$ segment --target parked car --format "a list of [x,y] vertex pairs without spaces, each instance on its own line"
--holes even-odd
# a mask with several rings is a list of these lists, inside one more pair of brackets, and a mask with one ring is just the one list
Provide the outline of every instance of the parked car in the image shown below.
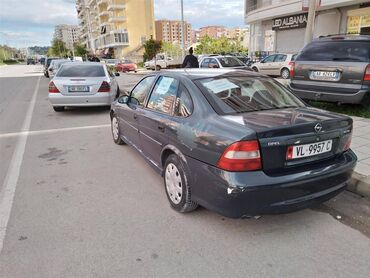
[[127,60],[127,59],[118,63],[116,67],[116,70],[120,72],[128,72],[132,71],[136,72],[137,70],[137,65],[130,60]]
[[224,56],[218,55],[220,56],[212,56],[204,57],[200,60],[199,65],[200,68],[230,68],[243,69],[250,70],[250,68],[248,67],[241,61],[237,58],[233,56]]
[[39,61],[41,65],[44,65],[45,63],[46,58],[45,57],[41,57]]
[[44,76],[48,78],[49,78],[49,76],[48,69],[50,65],[53,60],[59,59],[61,58],[55,57],[46,57],[46,59],[44,65]]
[[271,78],[257,73],[240,70],[219,69],[219,70],[186,69],[150,75],[143,78],[128,95],[119,97],[111,106],[111,123],[113,139],[116,144],[127,143],[134,146],[153,168],[164,176],[165,191],[171,206],[177,211],[186,212],[194,210],[198,204],[228,217],[238,218],[255,216],[265,214],[290,212],[312,206],[328,200],[343,190],[356,164],[356,156],[350,149],[352,130],[352,119],[346,116],[309,107],[286,88]]
[[49,84],[49,99],[55,111],[59,112],[64,110],[66,106],[82,107],[83,106],[109,106],[115,98],[119,96],[119,88],[114,74],[110,73],[105,64],[94,62],[69,62],[62,65],[55,76]]
[[268,56],[259,62],[252,64],[251,67],[254,71],[259,72],[263,74],[274,76],[280,76],[285,79],[291,78],[290,77],[290,66],[292,61],[296,58],[297,54],[274,54]]
[[166,69],[173,68],[180,68],[182,64],[182,58],[178,57],[174,58],[165,54],[160,53],[162,54],[157,54],[156,58],[157,60],[156,61],[153,59],[144,63],[144,67],[147,69],[156,70]]
[[370,36],[330,36],[317,39],[306,46],[297,57],[295,62],[292,66],[291,72],[292,78],[290,87],[295,94],[305,99],[326,101],[331,102],[361,104],[370,110]]
[[48,74],[49,78],[53,78],[56,73],[62,64],[67,63],[72,61],[68,59],[54,59],[56,60],[52,60],[48,69]]
[[117,59],[103,59],[105,60],[101,60],[108,66],[116,67],[120,61]]
[[36,64],[35,59],[31,58],[27,58],[27,62],[26,60],[27,64],[28,65],[35,65]]
[[249,57],[241,56],[235,56],[235,57],[247,66],[250,66],[251,65],[250,60],[250,58]]

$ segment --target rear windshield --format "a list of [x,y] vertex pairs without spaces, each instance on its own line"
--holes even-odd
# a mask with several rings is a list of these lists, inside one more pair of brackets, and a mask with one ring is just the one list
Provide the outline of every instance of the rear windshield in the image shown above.
[[236,77],[228,77],[208,78],[195,81],[206,94],[206,96],[216,111],[222,114],[228,114],[277,109],[286,108],[305,107],[304,103],[297,98],[281,85],[274,81],[267,78],[261,78],[240,76]]
[[324,41],[322,42],[314,42],[306,46],[296,60],[299,61],[337,61],[360,62],[369,62],[370,58],[370,42],[348,41]]
[[221,63],[222,67],[230,67],[245,66],[241,61],[236,58],[232,57],[221,57],[223,58],[218,58],[219,62]]
[[104,77],[105,75],[104,67],[101,65],[75,65],[71,64],[71,65],[64,64],[60,69],[58,72],[57,76],[60,77]]

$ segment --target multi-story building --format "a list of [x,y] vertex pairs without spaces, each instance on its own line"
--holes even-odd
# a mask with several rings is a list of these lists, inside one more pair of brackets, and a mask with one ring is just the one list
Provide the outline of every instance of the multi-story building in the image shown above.
[[[250,25],[250,39],[249,52],[251,56],[257,51],[297,53],[304,45],[305,30],[307,23],[307,6],[309,1],[305,0],[245,0],[245,23]],[[360,0],[322,0],[317,2],[317,10],[314,22],[314,38],[325,35],[350,33],[357,34],[370,34],[370,1]]]
[[199,42],[200,38],[200,30],[192,30],[191,33],[192,35],[191,36],[192,42],[193,44]]
[[206,26],[200,28],[200,37],[208,36],[215,39],[218,38],[220,38],[224,36],[226,37],[228,32],[226,28],[223,26]]
[[155,37],[154,10],[154,5],[153,0],[76,0],[76,6],[78,17],[80,21],[81,38],[89,50],[96,54],[105,54],[114,52],[115,58],[129,57],[134,56],[141,52],[145,41]]
[[73,49],[74,44],[78,42],[79,40],[79,26],[77,25],[72,25],[62,24],[60,25],[56,25],[55,28],[54,34],[54,38],[62,40],[66,45],[67,49]]
[[[182,42],[182,30],[181,21],[177,20],[170,20],[162,19],[164,20],[159,20],[155,21],[156,37],[157,40],[160,40],[173,43],[181,44]],[[190,45],[192,41],[191,34],[191,24],[190,24],[185,21],[184,24],[185,35],[184,38],[185,44],[186,46]]]

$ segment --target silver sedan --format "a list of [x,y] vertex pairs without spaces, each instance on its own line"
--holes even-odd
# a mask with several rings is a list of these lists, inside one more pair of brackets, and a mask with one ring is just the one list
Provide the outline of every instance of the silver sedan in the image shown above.
[[109,71],[105,65],[101,63],[87,62],[74,62],[72,63],[66,63],[62,65],[53,79],[49,82],[49,99],[55,111],[59,112],[64,110],[66,106],[80,107],[85,106],[110,106],[113,100],[119,96],[119,88],[115,77],[118,73],[116,75]]

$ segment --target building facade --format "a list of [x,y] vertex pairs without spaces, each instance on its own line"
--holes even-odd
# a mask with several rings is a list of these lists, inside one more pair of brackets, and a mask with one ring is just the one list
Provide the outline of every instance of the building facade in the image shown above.
[[226,28],[223,26],[206,26],[200,28],[200,37],[208,36],[215,39],[223,37],[227,37],[228,32]]
[[[307,0],[245,0],[245,23],[250,25],[249,55],[252,56],[257,52],[262,52],[298,53],[304,46],[304,39],[307,22]],[[314,23],[314,38],[327,35],[351,33],[355,34],[366,33],[370,34],[369,30],[370,26],[370,1],[344,0],[322,0],[318,1],[318,5]]]
[[77,14],[80,22],[81,38],[89,50],[95,54],[100,55],[106,55],[113,52],[116,58],[136,56],[141,52],[145,41],[151,38],[155,38],[154,9],[154,5],[153,0],[77,0],[76,3]]
[[67,48],[71,50],[73,49],[75,42],[76,44],[79,40],[79,27],[78,25],[74,25],[60,24],[62,25],[57,25],[55,26],[54,37],[56,39],[62,40],[66,45]]
[[[155,21],[156,38],[157,40],[161,40],[167,42],[181,44],[182,42],[182,32],[181,21],[175,20],[169,20],[163,19],[165,20],[159,20]],[[190,45],[192,41],[191,32],[191,24],[184,22],[185,36],[184,35],[185,44],[186,46]]]

